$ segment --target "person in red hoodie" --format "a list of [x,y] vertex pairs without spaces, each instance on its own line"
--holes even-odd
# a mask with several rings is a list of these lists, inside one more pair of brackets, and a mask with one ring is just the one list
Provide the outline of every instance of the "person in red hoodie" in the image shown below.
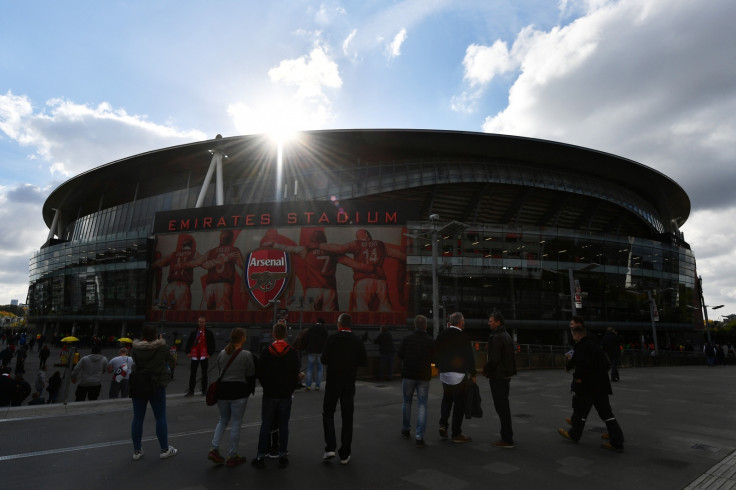
[[299,383],[299,362],[297,353],[286,341],[287,326],[283,323],[276,323],[272,330],[274,341],[269,347],[263,351],[257,364],[256,374],[263,388],[262,409],[262,420],[256,457],[252,462],[253,466],[260,469],[265,467],[266,450],[270,439],[272,427],[276,421],[279,429],[279,468],[285,468],[288,464],[288,451],[289,423],[292,400],[292,395]]

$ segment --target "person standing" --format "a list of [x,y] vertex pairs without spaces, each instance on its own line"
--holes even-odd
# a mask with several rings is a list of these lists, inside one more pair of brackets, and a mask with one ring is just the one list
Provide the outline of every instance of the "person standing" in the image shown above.
[[310,391],[312,384],[314,379],[315,390],[319,392],[322,379],[323,371],[323,366],[320,359],[328,336],[328,333],[324,325],[324,320],[319,318],[315,324],[308,329],[305,340],[307,356],[306,385],[305,391]]
[[[255,375],[254,359],[252,353],[242,348],[246,340],[246,331],[242,328],[234,328],[230,335],[230,341],[218,356],[216,362],[221,378],[218,384],[217,395],[217,404],[220,417],[212,441],[208,459],[216,464],[224,464],[229,467],[237,466],[247,461],[238,453],[241,426],[249,395],[252,394],[247,380]],[[231,421],[229,453],[226,460],[219,452],[220,441],[228,425]]]
[[506,329],[503,314],[495,311],[490,315],[488,323],[491,331],[487,346],[488,360],[483,369],[483,374],[488,377],[495,410],[499,417],[501,425],[500,435],[501,439],[492,444],[496,447],[507,448],[514,448],[511,414],[509,402],[510,378],[517,374],[513,341]]
[[145,325],[142,330],[142,340],[134,339],[131,355],[134,364],[132,373],[137,373],[144,376],[151,381],[152,391],[142,395],[137,393],[135,385],[131,386],[131,395],[133,407],[133,417],[131,425],[131,433],[134,449],[133,460],[137,461],[143,456],[142,441],[143,424],[147,406],[150,403],[156,422],[156,434],[160,447],[160,459],[166,459],[177,454],[178,450],[168,444],[168,430],[166,414],[166,386],[170,382],[169,369],[170,357],[169,350],[164,340],[157,335],[156,327],[152,325]]
[[47,369],[46,366],[41,366],[38,371],[34,385],[35,391],[41,394],[46,386],[46,373]]
[[128,356],[128,350],[125,346],[119,349],[119,355],[110,360],[107,372],[112,373],[112,378],[108,395],[109,399],[121,398],[128,398],[129,389],[129,375],[133,366],[133,362],[132,358]]
[[75,392],[75,401],[93,400],[97,400],[101,391],[102,379],[103,374],[107,372],[108,364],[108,359],[101,354],[101,347],[98,345],[94,345],[91,350],[91,354],[83,357],[76,365],[72,371],[71,379],[73,383],[79,382]]
[[338,401],[340,402],[342,422],[341,433],[341,445],[338,452],[341,464],[348,464],[351,459],[351,449],[353,433],[353,424],[355,385],[358,367],[367,364],[367,357],[365,347],[362,341],[352,333],[351,327],[352,321],[351,316],[343,312],[338,318],[337,326],[339,331],[328,337],[321,359],[322,363],[327,366],[327,373],[322,418],[325,443],[325,452],[323,456],[323,461],[328,461],[335,457],[337,446],[334,417]]
[[469,443],[472,439],[462,433],[462,426],[469,383],[476,383],[476,375],[475,360],[470,339],[464,332],[464,317],[462,313],[456,312],[450,315],[449,320],[450,325],[439,334],[436,340],[438,370],[443,389],[443,396],[441,406],[440,428],[439,432],[441,437],[448,438],[448,421],[452,412],[451,435],[452,443]]
[[601,345],[610,363],[610,379],[614,382],[619,382],[619,374],[618,367],[620,363],[621,353],[621,338],[616,330],[612,327],[608,327],[606,332],[601,341]]
[[588,337],[582,317],[574,316],[571,322],[571,333],[576,342],[571,356],[566,365],[567,372],[574,370],[572,386],[573,396],[572,402],[573,410],[570,430],[559,428],[558,432],[562,437],[577,443],[582,436],[586,420],[593,405],[600,417],[605,423],[608,431],[609,441],[600,445],[604,448],[619,452],[623,450],[624,437],[622,431],[613,414],[608,397],[612,394],[611,384],[608,377],[608,362],[602,348],[594,341]]
[[273,334],[274,342],[261,354],[257,368],[257,376],[263,388],[261,423],[256,457],[251,464],[259,469],[265,468],[265,458],[270,441],[273,426],[278,425],[278,451],[279,468],[284,468],[288,466],[288,453],[289,423],[292,401],[292,395],[299,383],[299,360],[296,350],[291,348],[286,341],[287,327],[282,323],[278,323],[273,326]]
[[434,339],[427,332],[427,318],[423,315],[417,315],[414,320],[415,331],[402,339],[397,355],[403,361],[402,368],[402,391],[403,395],[402,412],[402,425],[401,434],[403,438],[410,439],[412,401],[415,391],[417,396],[417,415],[415,437],[417,448],[425,447],[424,435],[426,428],[428,392],[432,373],[431,366],[435,359],[436,351]]
[[11,375],[11,368],[3,367],[0,370],[0,407],[11,406],[12,398],[15,392],[16,388],[15,382]]
[[49,397],[47,403],[51,404],[57,402],[58,394],[59,393],[62,381],[60,371],[57,370],[49,379],[48,383],[47,390]]
[[393,360],[395,355],[392,335],[386,326],[381,326],[379,334],[373,342],[379,346],[379,361],[377,373],[377,379],[391,380],[391,378],[393,371]]
[[206,317],[200,316],[198,320],[198,327],[190,333],[185,349],[191,360],[189,386],[186,396],[193,396],[196,382],[197,370],[198,366],[201,366],[201,394],[205,396],[208,385],[208,360],[211,355],[216,352],[214,335],[206,326]]
[[40,350],[39,354],[40,366],[45,368],[47,360],[49,358],[50,354],[50,350],[48,346],[44,345]]

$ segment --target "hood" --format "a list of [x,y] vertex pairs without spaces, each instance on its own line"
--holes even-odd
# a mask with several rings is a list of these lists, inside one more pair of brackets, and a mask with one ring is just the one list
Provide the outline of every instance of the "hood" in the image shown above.
[[166,342],[162,339],[158,339],[150,342],[143,340],[133,340],[131,355],[143,361],[150,359],[155,355],[156,351],[162,348],[166,348]]
[[290,350],[290,346],[286,341],[282,340],[278,340],[274,342],[269,346],[269,354],[276,356],[282,356],[286,354]]

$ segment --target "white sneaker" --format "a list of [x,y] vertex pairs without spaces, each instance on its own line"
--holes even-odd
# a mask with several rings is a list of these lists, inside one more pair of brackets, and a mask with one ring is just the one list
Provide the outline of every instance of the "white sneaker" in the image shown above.
[[335,452],[333,451],[328,451],[324,453],[323,458],[324,461],[331,459],[335,457]]
[[134,461],[138,461],[143,455],[143,450],[139,450],[141,451],[135,451],[132,458]]
[[160,459],[166,459],[172,457],[177,454],[178,450],[172,446],[169,446],[167,450],[161,452],[160,455]]
[[340,463],[344,465],[346,465],[350,462],[351,458],[351,455],[348,455],[345,459],[341,459]]

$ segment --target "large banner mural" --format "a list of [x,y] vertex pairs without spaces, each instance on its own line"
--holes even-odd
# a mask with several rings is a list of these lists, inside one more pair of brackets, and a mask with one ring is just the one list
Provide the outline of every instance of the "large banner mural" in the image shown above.
[[269,324],[277,317],[288,317],[290,323],[312,323],[320,318],[333,324],[340,312],[350,312],[357,324],[404,324],[407,316],[406,221],[418,218],[414,203],[349,201],[351,202],[319,202],[289,202],[260,205],[211,207],[157,213],[154,231],[156,235],[155,258],[151,268],[153,272],[151,319],[193,322],[205,310],[210,321],[256,324]]

